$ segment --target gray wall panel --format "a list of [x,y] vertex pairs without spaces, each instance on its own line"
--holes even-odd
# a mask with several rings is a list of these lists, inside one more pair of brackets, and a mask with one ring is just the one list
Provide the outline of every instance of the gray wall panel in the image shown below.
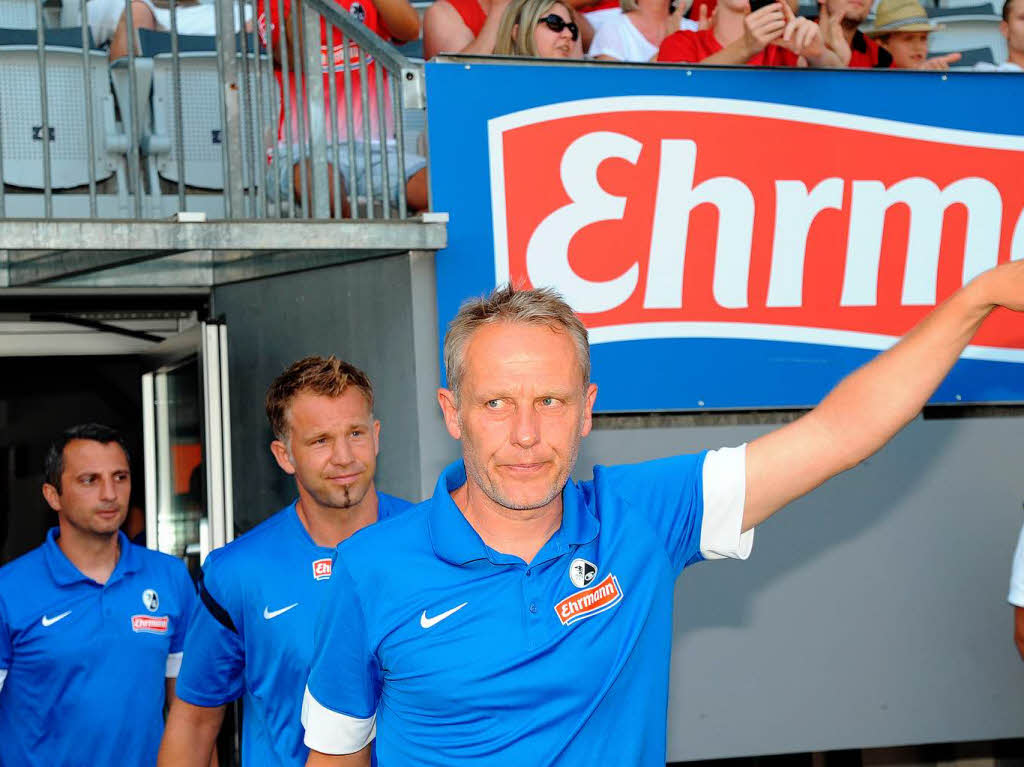
[[[1018,418],[915,421],[880,454],[782,511],[758,529],[750,561],[702,563],[686,571],[677,584],[669,728],[669,758],[678,760],[853,747],[1013,737],[1024,735],[1024,667],[1013,646],[1011,610],[1005,601],[1011,557],[1020,525],[1024,483],[1018,447],[1024,421]],[[746,441],[767,430],[762,426],[598,430],[585,441],[577,475],[589,477],[592,464],[626,462]]]
[[416,411],[409,404],[415,401],[415,386],[409,256],[401,255],[217,287],[213,292],[214,312],[225,315],[228,325],[236,527],[246,530],[295,497],[294,483],[275,463],[268,448],[272,438],[262,406],[268,385],[288,364],[308,354],[335,354],[363,368],[375,383],[376,415],[382,422],[378,487],[385,492],[419,500],[419,452]]

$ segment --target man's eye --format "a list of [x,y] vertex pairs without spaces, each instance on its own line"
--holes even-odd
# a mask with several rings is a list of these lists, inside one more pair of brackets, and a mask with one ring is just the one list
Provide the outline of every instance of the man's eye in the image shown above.
[[502,401],[499,399],[491,399],[493,400],[488,400],[485,404],[486,407],[490,409],[496,409],[500,406]]
[[554,406],[557,402],[556,398],[551,397],[545,397],[541,399],[541,404],[547,407]]
[[351,436],[357,438],[363,436],[364,432],[361,430],[354,430],[351,432]]

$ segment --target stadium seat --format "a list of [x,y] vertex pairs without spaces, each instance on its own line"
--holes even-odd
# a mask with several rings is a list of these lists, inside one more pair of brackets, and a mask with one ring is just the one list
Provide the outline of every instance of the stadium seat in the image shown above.
[[[94,181],[100,182],[115,176],[117,182],[116,209],[123,216],[128,212],[125,167],[126,140],[116,124],[106,54],[92,48],[83,56],[80,29],[47,30],[45,53],[50,152],[50,182],[53,189],[68,189],[88,184],[90,180],[90,152],[95,163]],[[34,31],[28,33],[32,38],[32,44],[23,43],[25,31],[2,29],[0,33],[0,139],[2,143],[3,181],[7,185],[36,190],[45,188],[38,48]],[[89,146],[83,68],[83,58],[88,58],[89,92],[92,98],[92,123],[94,146]],[[77,215],[88,215],[88,202],[84,200],[84,211],[79,210]],[[71,200],[63,200],[62,205],[67,206]]]
[[35,30],[37,26],[37,20],[36,9],[41,0],[0,0],[0,27],[7,29]]
[[930,51],[963,51],[989,47],[997,61],[1005,60],[1007,55],[1006,39],[999,32],[1001,17],[992,4],[988,3],[980,5],[929,9],[928,14],[932,21],[941,24],[945,27],[930,34],[929,41]]
[[[992,49],[987,47],[975,48],[977,49],[960,50],[961,58],[951,69],[961,69],[959,70],[972,69],[978,63],[990,63],[994,64],[996,61]],[[952,51],[939,51],[930,53],[931,56],[939,56]]]
[[[185,158],[183,183],[188,187],[210,190],[222,190],[224,186],[222,143],[223,133],[221,98],[214,38],[188,38],[179,35],[179,56],[182,102],[182,144]],[[179,181],[175,119],[176,103],[174,74],[169,34],[151,33],[143,44],[143,54],[152,55],[152,123],[143,145],[152,194],[159,193],[159,179],[174,183]],[[254,123],[257,107],[262,104],[264,129],[276,132],[278,108],[278,92],[271,61],[264,50],[260,54],[262,84],[259,99],[253,52],[249,51],[249,109],[242,108],[240,118],[242,135],[243,185],[249,187],[265,183],[265,137],[257,136]],[[177,206],[176,193],[162,197],[162,211],[168,214],[168,205]],[[253,178],[253,161],[257,163],[258,171]],[[245,60],[238,53],[240,68]]]

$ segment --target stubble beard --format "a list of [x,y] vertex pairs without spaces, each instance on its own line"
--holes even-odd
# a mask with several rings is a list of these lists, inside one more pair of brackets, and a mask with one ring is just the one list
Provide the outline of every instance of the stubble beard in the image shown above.
[[516,501],[509,497],[502,491],[500,483],[489,475],[470,442],[463,439],[463,454],[467,475],[492,502],[505,509],[512,511],[531,511],[544,508],[560,495],[577,461],[582,436],[578,434],[569,449],[567,462],[541,500],[534,502],[525,503]]

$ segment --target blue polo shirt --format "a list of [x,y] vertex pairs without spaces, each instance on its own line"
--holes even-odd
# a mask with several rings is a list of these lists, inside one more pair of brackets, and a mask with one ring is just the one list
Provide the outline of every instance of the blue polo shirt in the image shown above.
[[[191,704],[212,707],[243,697],[242,765],[269,767],[280,765],[304,765],[309,751],[303,743],[299,712],[313,649],[313,628],[331,576],[335,549],[317,546],[300,520],[294,502],[228,545],[210,553],[205,563],[200,592],[202,604],[198,605],[189,627],[186,642],[188,650],[177,682],[177,695]],[[378,492],[378,520],[386,520],[412,506],[406,501]]]
[[444,470],[432,498],[401,517],[359,532],[340,546],[316,633],[315,654],[302,707],[307,746],[332,755],[356,751],[376,732],[376,753],[382,765],[581,765],[664,765],[674,581],[685,566],[707,558],[748,556],[753,532],[741,535],[745,475],[745,446],[627,466],[594,468],[594,480],[565,485],[562,524],[529,564],[487,547],[449,495],[467,481],[461,460]]
[[94,766],[155,763],[162,732],[166,677],[175,677],[181,661],[186,625],[195,603],[195,588],[184,564],[173,557],[134,545],[119,532],[120,557],[107,583],[102,585],[82,574],[58,547],[59,528],[52,528],[43,545],[0,568],[0,676],[6,676],[0,688],[0,766],[88,764]]

